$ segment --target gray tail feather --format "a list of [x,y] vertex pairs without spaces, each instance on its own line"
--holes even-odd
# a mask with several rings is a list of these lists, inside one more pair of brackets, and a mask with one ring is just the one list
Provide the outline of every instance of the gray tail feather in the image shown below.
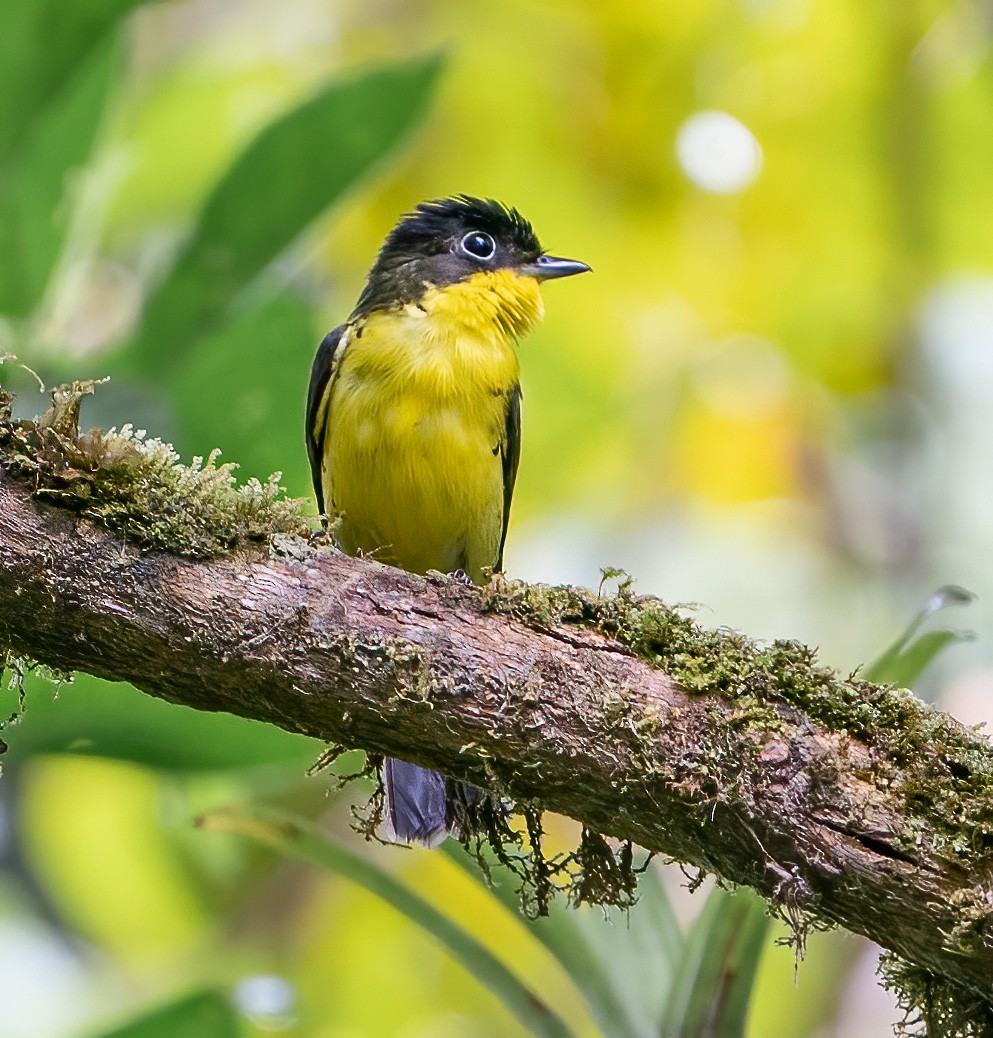
[[385,820],[388,838],[396,842],[416,842],[431,847],[437,846],[449,835],[460,837],[465,829],[472,829],[467,813],[485,795],[475,787],[447,779],[438,772],[392,758],[386,758],[383,763],[382,774],[385,799]]
[[433,848],[441,843],[449,834],[446,787],[446,778],[438,772],[392,758],[386,758],[383,763],[382,772],[385,797],[385,818],[391,839],[398,842],[417,842]]

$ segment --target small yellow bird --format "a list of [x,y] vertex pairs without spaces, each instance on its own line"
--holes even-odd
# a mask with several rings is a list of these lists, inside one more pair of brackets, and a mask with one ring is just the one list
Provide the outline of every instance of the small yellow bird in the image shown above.
[[[350,319],[324,337],[313,365],[308,398],[307,441],[319,510],[335,520],[336,543],[348,554],[364,554],[414,573],[463,571],[475,584],[485,581],[488,571],[500,569],[520,451],[520,384],[516,343],[544,314],[539,282],[589,271],[587,264],[544,254],[531,225],[517,211],[496,202],[462,195],[423,203],[401,219],[384,242]],[[419,766],[388,758],[383,766],[386,818],[391,839],[437,845],[450,833],[459,836],[465,824],[465,806],[478,802],[481,792]]]

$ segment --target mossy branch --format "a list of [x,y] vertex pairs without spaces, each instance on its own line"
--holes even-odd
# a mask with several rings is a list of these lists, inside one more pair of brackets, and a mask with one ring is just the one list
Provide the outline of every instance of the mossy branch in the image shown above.
[[788,915],[862,932],[903,959],[900,985],[949,1034],[987,1034],[993,994],[993,751],[984,738],[906,692],[839,676],[817,665],[812,650],[792,642],[756,643],[735,632],[707,630],[653,598],[524,585],[499,579],[480,591],[442,577],[421,578],[307,543],[298,510],[262,483],[239,491],[224,468],[183,469],[167,449],[131,434],[77,434],[79,384],[38,422],[16,422],[0,394],[0,648],[56,668],[127,681],[153,695],[200,709],[228,711],[347,746],[398,756],[580,819],[591,831],[624,840],[756,888]]

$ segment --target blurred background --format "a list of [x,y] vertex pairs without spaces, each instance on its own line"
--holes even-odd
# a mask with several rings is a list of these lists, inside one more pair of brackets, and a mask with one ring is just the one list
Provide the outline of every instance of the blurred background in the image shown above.
[[[595,274],[545,287],[547,320],[523,345],[524,452],[504,562],[514,578],[598,585],[602,566],[626,569],[639,590],[692,606],[701,622],[818,644],[824,661],[847,673],[878,655],[940,584],[962,584],[979,598],[952,621],[977,633],[947,651],[915,689],[973,724],[993,710],[993,492],[988,417],[993,407],[993,225],[989,158],[993,144],[993,12],[983,0],[699,0],[695,3],[489,0],[169,0],[165,2],[18,0],[0,43],[0,345],[51,384],[67,377],[112,376],[85,407],[84,421],[103,427],[129,422],[173,443],[187,461],[219,447],[245,477],[279,471],[290,495],[309,496],[302,404],[318,340],[349,313],[382,237],[419,200],[460,192],[496,197],[521,209],[551,251],[590,262]],[[0,798],[0,1000],[4,1038],[72,1038],[133,1024],[126,1034],[365,1036],[524,1035],[522,1022],[426,931],[343,876],[290,861],[234,834],[196,831],[191,819],[221,804],[276,803],[315,820],[340,844],[461,922],[581,1035],[601,1034],[576,981],[538,938],[444,854],[368,847],[348,831],[352,798],[305,774],[320,745],[229,717],[196,714],[84,676],[61,686],[29,674],[24,713],[8,726]],[[874,979],[875,950],[846,934],[814,935],[798,972],[776,929],[765,942],[747,1032],[755,1038],[884,1035],[899,1013]],[[202,989],[221,993],[197,1028],[140,1023],[142,1013]],[[25,416],[48,406],[31,375],[8,361],[0,370]],[[661,879],[685,927],[703,902],[673,869]],[[19,711],[17,681],[0,698],[4,715]]]

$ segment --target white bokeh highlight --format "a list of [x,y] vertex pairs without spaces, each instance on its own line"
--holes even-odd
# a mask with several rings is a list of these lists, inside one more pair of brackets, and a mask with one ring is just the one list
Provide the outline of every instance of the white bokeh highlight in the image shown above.
[[684,122],[677,133],[676,144],[677,158],[686,176],[696,185],[712,193],[731,194],[741,191],[753,182],[761,170],[763,159],[762,149],[754,135],[740,120],[723,111],[708,110],[696,113]]
[[296,991],[290,982],[280,976],[265,974],[246,976],[237,985],[233,994],[233,1001],[237,1008],[252,1020],[259,1029],[272,1032],[290,1029],[295,1023]]

